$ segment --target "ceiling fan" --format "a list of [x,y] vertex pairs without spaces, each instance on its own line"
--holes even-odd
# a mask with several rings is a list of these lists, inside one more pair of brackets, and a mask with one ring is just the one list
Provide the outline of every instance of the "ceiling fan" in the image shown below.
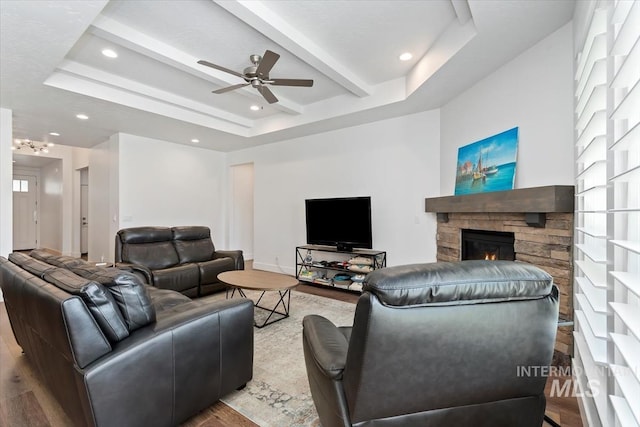
[[246,68],[240,73],[212,63],[204,60],[199,60],[198,63],[239,77],[245,80],[245,82],[216,90],[211,92],[216,94],[220,94],[250,85],[258,90],[268,103],[272,104],[279,101],[267,85],[309,87],[313,86],[313,80],[305,79],[292,79],[270,78],[269,73],[280,57],[280,55],[267,49],[263,56],[257,55],[250,55],[250,60],[253,65]]

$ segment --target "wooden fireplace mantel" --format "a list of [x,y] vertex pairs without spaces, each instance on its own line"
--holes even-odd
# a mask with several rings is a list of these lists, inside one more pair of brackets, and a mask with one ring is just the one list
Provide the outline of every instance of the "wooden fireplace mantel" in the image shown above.
[[486,213],[527,213],[527,223],[532,226],[543,227],[546,213],[574,212],[574,186],[555,185],[483,193],[429,198],[425,198],[425,211],[438,213],[439,221],[447,222],[448,213],[458,212],[471,213],[475,212]]

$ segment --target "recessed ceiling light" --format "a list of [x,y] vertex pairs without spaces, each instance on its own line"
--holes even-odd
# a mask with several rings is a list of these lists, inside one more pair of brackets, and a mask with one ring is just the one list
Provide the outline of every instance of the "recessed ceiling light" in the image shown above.
[[251,105],[250,108],[253,111],[258,111],[263,107],[256,105]]
[[50,132],[49,135],[54,136],[60,136],[60,134],[56,132]]
[[199,139],[195,139],[195,138],[190,141],[193,143],[198,143],[200,142]]
[[77,114],[76,116],[78,119],[85,120],[89,119],[89,117],[87,115],[83,114]]
[[412,59],[413,55],[407,51],[399,56],[399,59],[402,61],[407,61],[411,59]]
[[109,58],[117,58],[118,56],[118,55],[114,50],[110,49],[103,49],[102,52],[103,55]]

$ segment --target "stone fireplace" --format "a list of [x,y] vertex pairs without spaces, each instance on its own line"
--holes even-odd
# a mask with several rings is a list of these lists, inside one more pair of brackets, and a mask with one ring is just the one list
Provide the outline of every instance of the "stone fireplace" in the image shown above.
[[[567,365],[573,349],[572,327],[573,309],[573,236],[574,186],[549,186],[488,193],[431,198],[425,199],[425,211],[437,213],[437,261],[458,261],[466,259],[511,259],[536,265],[551,275],[560,292],[560,319],[565,321],[566,326],[559,326],[555,347],[554,364]],[[473,242],[466,242],[470,232]]]

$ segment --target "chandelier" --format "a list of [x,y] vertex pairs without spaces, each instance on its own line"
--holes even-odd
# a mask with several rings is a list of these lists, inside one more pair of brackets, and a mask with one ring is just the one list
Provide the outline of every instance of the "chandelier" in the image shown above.
[[44,143],[28,140],[30,139],[19,140],[21,139],[15,139],[13,147],[12,145],[12,150],[29,149],[33,150],[33,151],[37,156],[41,153],[47,153],[49,152],[48,148],[53,146],[53,143]]

